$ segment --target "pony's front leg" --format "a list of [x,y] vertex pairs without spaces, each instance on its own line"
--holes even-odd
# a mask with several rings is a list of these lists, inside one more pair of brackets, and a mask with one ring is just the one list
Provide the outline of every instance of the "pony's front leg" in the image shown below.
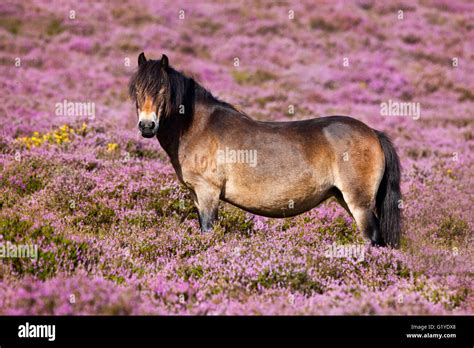
[[199,213],[199,217],[200,227],[202,232],[206,232],[212,229],[213,225],[217,220],[218,216],[218,210],[220,191],[212,186],[204,185],[194,189],[195,199],[195,204],[197,208]]

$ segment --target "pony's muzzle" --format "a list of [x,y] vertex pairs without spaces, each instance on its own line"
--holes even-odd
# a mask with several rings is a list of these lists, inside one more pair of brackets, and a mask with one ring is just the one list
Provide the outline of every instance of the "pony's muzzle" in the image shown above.
[[158,126],[156,122],[155,121],[147,120],[142,120],[144,121],[139,121],[138,126],[142,136],[146,138],[150,138],[154,136],[155,136]]

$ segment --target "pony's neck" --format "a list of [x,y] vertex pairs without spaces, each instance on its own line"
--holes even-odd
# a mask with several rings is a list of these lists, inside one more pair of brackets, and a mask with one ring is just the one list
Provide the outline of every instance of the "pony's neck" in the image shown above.
[[[207,123],[209,115],[209,110],[216,105],[227,107],[231,109],[236,110],[231,104],[222,101],[215,97],[207,90],[192,79],[180,73],[176,72],[180,78],[185,79],[187,88],[183,95],[181,103],[177,103],[173,101],[175,105],[171,108],[172,113],[164,116],[163,121],[160,121],[160,125],[158,131],[157,136],[161,146],[169,156],[172,162],[178,160],[178,153],[180,145],[187,135],[195,129],[198,129]],[[184,114],[179,113],[180,105],[184,106]]]
[[165,151],[173,162],[177,158],[178,154],[179,146],[182,138],[189,128],[192,119],[186,119],[181,115],[172,115],[166,117],[160,124],[157,134],[157,137],[159,141],[161,146]]
[[[189,131],[192,127],[195,116],[195,105],[199,96],[200,97],[202,87],[197,84],[193,79],[190,79],[181,74],[176,72],[179,76],[181,78],[186,81],[186,88],[183,92],[182,100],[178,103],[174,100],[172,107],[168,110],[172,110],[170,114],[164,115],[163,119],[160,124],[157,134],[157,137],[162,147],[168,155],[175,166],[173,161],[177,161],[179,148],[182,139]],[[180,113],[182,109],[185,113]]]

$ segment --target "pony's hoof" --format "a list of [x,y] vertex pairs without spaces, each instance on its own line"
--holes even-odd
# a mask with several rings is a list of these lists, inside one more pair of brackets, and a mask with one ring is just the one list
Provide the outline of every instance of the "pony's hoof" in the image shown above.
[[387,245],[382,241],[384,240],[371,240],[371,246],[378,247],[384,247]]

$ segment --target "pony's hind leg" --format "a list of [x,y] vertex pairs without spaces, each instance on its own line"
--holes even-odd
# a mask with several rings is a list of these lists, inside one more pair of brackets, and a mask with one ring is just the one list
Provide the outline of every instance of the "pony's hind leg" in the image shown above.
[[375,215],[372,210],[364,207],[352,207],[351,210],[353,216],[359,229],[364,235],[364,236],[370,240],[372,245],[381,246],[385,246],[380,232],[378,219]]
[[349,208],[346,202],[345,201],[343,196],[340,190],[336,188],[333,188],[334,192],[333,196],[339,204],[340,205],[352,216],[352,213]]
[[194,188],[193,198],[199,214],[199,218],[200,228],[202,232],[206,232],[212,229],[213,225],[217,219],[218,215],[218,210],[220,191],[210,186],[206,185],[204,185]]
[[370,239],[372,246],[385,246],[380,230],[379,225],[379,220],[371,210],[366,210],[362,212],[357,212],[359,218],[356,218],[356,222],[367,238]]
[[348,208],[356,223],[358,228],[366,238],[370,240],[372,245],[379,246],[384,246],[385,244],[382,237],[379,226],[379,221],[374,212],[374,205],[375,207],[374,199],[370,199],[369,202],[365,202],[360,198],[362,197],[349,194],[343,194],[344,198],[341,200],[346,204],[341,204]]

